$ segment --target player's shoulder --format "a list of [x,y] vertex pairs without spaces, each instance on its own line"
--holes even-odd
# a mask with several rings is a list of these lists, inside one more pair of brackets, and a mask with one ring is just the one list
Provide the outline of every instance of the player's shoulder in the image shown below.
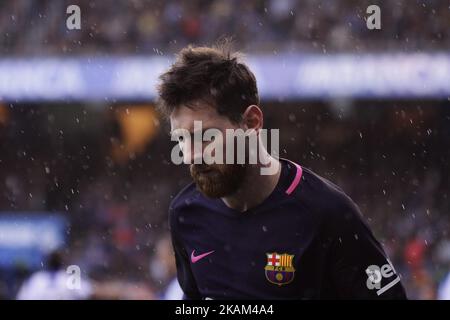
[[198,197],[199,193],[194,182],[192,182],[187,185],[180,191],[178,193],[172,200],[170,204],[169,209],[171,211],[175,211],[190,203],[190,201],[191,201]]
[[353,200],[346,194],[342,188],[324,177],[307,168],[303,168],[302,177],[298,192],[296,194],[296,198],[303,203],[302,204],[326,219],[341,220],[348,218],[348,215],[354,215],[356,212],[359,217],[359,209]]
[[310,169],[302,166],[302,174],[301,181],[299,187],[299,191],[296,195],[302,200],[308,202],[316,202],[320,203],[324,205],[334,205],[338,202],[344,201],[347,196],[341,187],[340,187],[326,178],[316,173]]

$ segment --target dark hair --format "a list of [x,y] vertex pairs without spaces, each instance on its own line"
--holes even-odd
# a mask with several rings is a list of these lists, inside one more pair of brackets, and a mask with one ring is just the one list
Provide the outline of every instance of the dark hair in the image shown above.
[[47,258],[47,269],[50,271],[57,271],[61,269],[63,265],[63,260],[62,253],[59,251],[52,251]]
[[240,54],[231,52],[231,43],[228,39],[219,44],[213,47],[198,47],[188,46],[180,51],[176,60],[169,70],[159,77],[161,81],[157,88],[159,96],[158,109],[166,116],[182,105],[188,106],[195,101],[205,101],[212,104],[217,110],[219,114],[224,115],[235,122],[240,122],[243,113],[250,104],[259,105],[259,99],[255,76],[245,64],[240,61]]

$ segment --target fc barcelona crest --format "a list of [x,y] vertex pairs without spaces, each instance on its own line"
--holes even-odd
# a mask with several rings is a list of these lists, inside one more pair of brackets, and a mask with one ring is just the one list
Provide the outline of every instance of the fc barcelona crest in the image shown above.
[[268,281],[274,284],[281,286],[289,283],[293,281],[295,272],[293,265],[293,261],[294,255],[284,254],[275,253],[266,253],[267,257],[267,264],[265,267],[265,274]]

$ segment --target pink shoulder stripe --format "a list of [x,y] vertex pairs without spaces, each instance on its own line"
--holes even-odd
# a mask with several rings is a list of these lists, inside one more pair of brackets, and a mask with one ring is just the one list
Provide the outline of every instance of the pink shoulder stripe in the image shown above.
[[296,171],[295,177],[293,181],[289,187],[286,191],[286,194],[289,195],[296,189],[299,184],[301,180],[302,174],[302,170],[301,166],[291,161],[288,161],[295,166],[297,170]]

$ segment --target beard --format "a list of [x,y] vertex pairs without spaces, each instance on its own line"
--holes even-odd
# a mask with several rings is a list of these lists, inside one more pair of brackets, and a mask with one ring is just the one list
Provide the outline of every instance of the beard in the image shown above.
[[201,164],[197,165],[193,163],[190,167],[190,173],[198,189],[206,196],[210,198],[219,198],[231,195],[241,186],[244,180],[246,172],[246,166],[242,164],[217,164],[211,165]]

